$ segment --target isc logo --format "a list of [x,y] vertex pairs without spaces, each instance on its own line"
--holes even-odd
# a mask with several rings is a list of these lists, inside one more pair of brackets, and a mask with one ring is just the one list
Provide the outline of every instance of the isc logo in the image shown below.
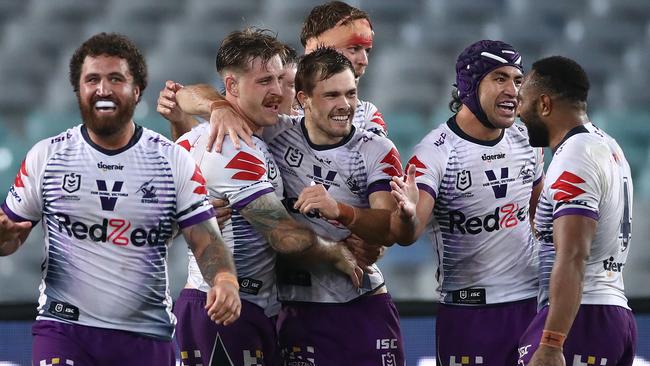
[[396,349],[398,348],[397,343],[397,339],[391,338],[393,339],[377,339],[376,342],[376,349],[379,350],[383,350]]

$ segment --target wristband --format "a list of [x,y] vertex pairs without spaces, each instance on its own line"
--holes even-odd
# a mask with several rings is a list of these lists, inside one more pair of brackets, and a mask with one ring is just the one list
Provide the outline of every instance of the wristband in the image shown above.
[[211,103],[209,108],[211,112],[215,110],[216,109],[228,108],[232,108],[232,105],[227,100],[223,99],[222,100],[218,100]]
[[227,272],[222,272],[218,273],[215,279],[215,283],[222,282],[222,281],[227,282],[229,282],[235,285],[239,290],[239,283],[236,276],[231,273]]
[[337,206],[340,212],[340,213],[337,219],[340,223],[347,227],[352,226],[356,222],[357,216],[356,211],[357,211],[355,207],[348,205],[343,203],[337,202]]
[[540,341],[540,345],[545,345],[549,347],[557,348],[562,349],[564,341],[566,340],[566,335],[562,333],[548,330],[543,330],[542,336]]

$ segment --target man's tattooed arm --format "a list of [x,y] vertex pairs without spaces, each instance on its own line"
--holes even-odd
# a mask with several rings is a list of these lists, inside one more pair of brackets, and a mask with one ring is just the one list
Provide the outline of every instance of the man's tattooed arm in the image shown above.
[[182,232],[196,259],[204,279],[210,286],[214,285],[214,279],[218,273],[223,272],[236,273],[233,259],[229,249],[221,236],[216,219],[212,218],[195,225],[185,228]]

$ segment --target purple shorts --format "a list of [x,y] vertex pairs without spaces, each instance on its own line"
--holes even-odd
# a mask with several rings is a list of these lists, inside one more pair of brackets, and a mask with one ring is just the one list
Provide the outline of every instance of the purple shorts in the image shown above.
[[497,304],[477,306],[467,306],[440,304],[436,321],[437,364],[444,366],[460,365],[464,366],[483,365],[487,366],[498,365],[516,365],[518,357],[517,347],[520,338],[536,314],[536,298],[526,300]]
[[[581,305],[563,347],[564,356],[567,365],[620,366],[631,366],[635,355],[637,340],[637,332],[636,323],[633,313],[629,310],[619,306],[609,305]],[[539,312],[520,340],[520,352],[519,365],[527,365],[538,346],[548,313],[548,305]]]
[[278,320],[280,345],[285,366],[339,366],[343,365],[366,366],[388,365],[393,366],[403,366],[405,362],[402,336],[400,331],[399,316],[389,294],[381,294],[361,297],[350,302],[341,304],[307,303],[284,303]]
[[127,366],[158,365],[175,365],[174,344],[170,341],[160,340],[125,331],[99,328],[53,321],[39,320],[32,326],[33,342],[32,357],[33,365],[90,366],[102,366],[123,365]]
[[193,289],[183,289],[174,306],[174,313],[178,319],[176,337],[181,353],[181,362],[183,366],[208,365],[245,365],[268,366],[276,365],[279,356],[275,324],[274,320],[266,316],[262,308],[242,299],[242,308],[240,318],[232,324],[225,326],[216,324],[207,316],[207,312],[204,308],[206,301],[206,293]]

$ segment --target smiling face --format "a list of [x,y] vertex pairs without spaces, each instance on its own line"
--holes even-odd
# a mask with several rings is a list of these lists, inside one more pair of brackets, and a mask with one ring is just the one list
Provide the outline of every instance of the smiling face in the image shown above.
[[100,136],[110,136],[119,131],[131,121],[141,90],[134,84],[134,80],[126,60],[115,56],[100,55],[95,57],[91,56],[86,56],[82,64],[77,97],[83,121],[87,128]]
[[270,126],[277,123],[280,110],[280,106],[283,100],[283,94],[281,86],[281,80],[284,70],[279,55],[275,55],[264,64],[260,58],[255,58],[249,62],[249,66],[246,71],[237,72],[230,74],[226,77],[226,82],[227,92],[231,94],[235,99],[238,106],[248,118],[252,121],[259,127]]
[[298,93],[298,97],[304,107],[308,131],[311,140],[319,144],[335,144],[350,134],[352,122],[357,101],[357,91],[354,74],[350,69],[346,68],[341,72],[335,74],[325,80],[317,81],[309,97],[302,91]]
[[517,95],[522,82],[523,76],[522,72],[518,68],[511,66],[503,66],[492,71],[485,76],[480,82],[478,92],[480,104],[488,119],[494,128],[502,129],[510,127],[515,121],[517,106]]

